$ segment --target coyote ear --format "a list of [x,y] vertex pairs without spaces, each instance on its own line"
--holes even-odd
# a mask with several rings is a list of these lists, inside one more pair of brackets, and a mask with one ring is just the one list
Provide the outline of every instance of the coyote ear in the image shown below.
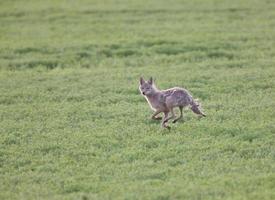
[[144,77],[140,77],[140,85],[144,84],[145,82],[143,78]]
[[151,86],[153,83],[153,78],[151,76],[148,82]]

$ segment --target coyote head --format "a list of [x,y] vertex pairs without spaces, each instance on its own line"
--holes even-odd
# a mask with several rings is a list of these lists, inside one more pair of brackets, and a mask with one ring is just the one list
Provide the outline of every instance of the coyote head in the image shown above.
[[140,80],[140,84],[139,89],[141,93],[142,94],[146,96],[148,96],[152,95],[155,91],[155,89],[152,77],[147,81],[145,81],[141,76]]

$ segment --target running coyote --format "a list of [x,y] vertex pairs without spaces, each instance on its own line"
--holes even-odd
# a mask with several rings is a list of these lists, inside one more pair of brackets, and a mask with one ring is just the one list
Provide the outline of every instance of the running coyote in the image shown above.
[[[140,80],[140,84],[139,89],[142,94],[146,99],[151,108],[151,109],[155,111],[151,118],[155,120],[159,120],[163,119],[161,123],[162,127],[170,129],[170,128],[166,123],[171,119],[173,119],[173,124],[183,117],[182,111],[184,107],[189,106],[193,112],[201,116],[206,116],[199,108],[199,104],[190,94],[186,89],[177,87],[172,88],[165,90],[161,90],[157,89],[152,78],[152,77],[146,82],[141,76]],[[174,107],[179,107],[180,111],[180,116],[174,120],[175,116],[173,109]],[[162,112],[164,113],[164,117],[155,117]],[[171,116],[168,115],[171,111]]]

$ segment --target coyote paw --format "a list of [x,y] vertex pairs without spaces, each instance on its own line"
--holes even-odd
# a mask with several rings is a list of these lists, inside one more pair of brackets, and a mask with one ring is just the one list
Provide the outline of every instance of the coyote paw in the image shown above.
[[175,123],[182,119],[183,118],[177,118],[179,119],[175,119],[171,122],[174,123]]
[[166,125],[162,125],[162,128],[170,130],[171,128],[171,127],[165,124]]

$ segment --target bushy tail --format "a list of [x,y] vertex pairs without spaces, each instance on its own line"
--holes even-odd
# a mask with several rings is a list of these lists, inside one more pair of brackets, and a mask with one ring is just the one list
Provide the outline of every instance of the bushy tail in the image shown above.
[[200,104],[199,104],[197,99],[196,99],[192,101],[190,105],[191,105],[191,110],[195,113],[202,116],[206,117],[206,113],[205,115],[200,109]]

